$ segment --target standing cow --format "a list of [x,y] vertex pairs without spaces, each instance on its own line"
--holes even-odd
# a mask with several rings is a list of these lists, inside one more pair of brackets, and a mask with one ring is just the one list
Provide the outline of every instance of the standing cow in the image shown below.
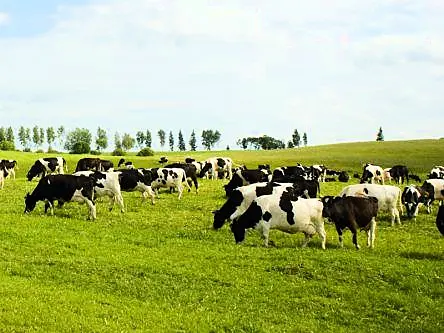
[[364,167],[360,183],[369,183],[373,184],[376,182],[380,182],[383,186],[384,184],[384,170],[379,166],[368,163],[364,166]]
[[12,176],[13,179],[15,179],[15,169],[17,166],[17,162],[18,161],[9,159],[10,160],[8,160],[4,159],[0,160],[0,166],[3,166],[6,171],[7,171],[8,175]]
[[56,173],[60,174],[64,174],[64,169],[67,173],[68,169],[67,167],[66,160],[62,157],[47,157],[45,158],[41,158],[36,161],[31,167],[27,174],[28,181],[31,181],[35,177],[43,177],[49,174]]
[[203,178],[207,172],[210,172],[210,177],[217,180],[219,172],[223,173],[224,177],[231,180],[232,174],[233,162],[231,158],[225,157],[214,157],[206,160],[202,169],[199,176]]
[[442,205],[444,198],[444,179],[429,179],[425,181],[424,180],[423,186],[422,184],[421,188],[424,193],[426,197],[424,200],[425,205],[427,208],[427,212],[430,213],[431,211],[431,206],[434,200],[436,200],[440,201],[440,205]]

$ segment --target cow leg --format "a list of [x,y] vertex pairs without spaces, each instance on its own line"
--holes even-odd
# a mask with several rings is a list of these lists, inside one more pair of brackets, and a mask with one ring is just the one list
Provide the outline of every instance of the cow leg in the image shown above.
[[183,186],[182,184],[178,184],[177,187],[178,192],[179,194],[178,198],[180,201],[182,194],[183,190]]
[[123,198],[121,194],[116,194],[118,195],[115,195],[113,199],[115,199],[112,202],[112,206],[110,208],[111,211],[112,207],[113,206],[115,201],[116,201],[120,208],[122,213],[126,212],[125,211],[124,205]]
[[399,225],[401,224],[400,219],[400,217],[398,209],[395,207],[396,208],[392,208],[391,213],[391,226],[394,226],[395,222],[396,221]]
[[[267,224],[262,222],[262,223],[258,224],[261,226],[262,236],[264,242],[264,246],[267,247],[269,246],[269,232],[270,230]],[[272,243],[271,241],[272,245],[274,245],[273,241]]]
[[339,245],[342,249],[343,245],[343,232],[340,226],[336,225],[336,229],[338,234],[339,241]]
[[153,190],[152,191],[151,187],[147,187],[149,188],[146,191],[142,192],[143,201],[144,200],[146,200],[148,196],[151,198],[151,202],[153,206],[155,203],[155,194]]
[[88,206],[89,210],[89,214],[88,219],[95,220],[96,218],[96,208],[94,202],[93,203],[92,198],[85,198],[85,200],[84,200]]
[[375,234],[376,228],[376,224],[375,217],[373,217],[371,222],[370,223],[370,227],[368,231],[367,232],[368,237],[367,240],[367,246],[373,249],[374,247]]
[[46,214],[49,207],[50,211],[50,213],[53,217],[54,213],[54,208],[53,201],[49,200],[48,199],[45,203],[45,212]]
[[356,248],[357,250],[358,248],[359,251],[360,247],[358,243],[357,233],[358,231],[354,224],[355,223],[351,224],[349,228],[352,233],[352,241]]
[[316,224],[315,228],[321,239],[321,245],[322,249],[326,250],[326,234],[323,223],[321,224]]
[[304,237],[305,235],[304,240],[302,246],[302,248],[305,248],[308,244],[310,241],[312,237],[312,234],[307,233],[309,232],[304,232]]

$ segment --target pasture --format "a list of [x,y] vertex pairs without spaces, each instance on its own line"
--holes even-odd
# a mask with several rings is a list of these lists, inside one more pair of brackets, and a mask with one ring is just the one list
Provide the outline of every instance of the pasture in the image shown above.
[[[236,245],[228,225],[217,231],[212,230],[212,210],[218,209],[225,201],[223,187],[227,180],[199,180],[200,193],[185,193],[179,202],[176,195],[162,191],[154,206],[141,200],[140,192],[123,193],[127,213],[121,214],[117,206],[109,213],[107,200],[97,202],[97,218],[96,222],[86,221],[87,206],[70,203],[55,211],[55,216],[44,215],[42,202],[31,214],[24,215],[24,195],[37,185],[37,181],[27,182],[25,175],[32,163],[39,157],[56,155],[13,152],[0,152],[0,158],[18,160],[17,180],[7,179],[0,193],[0,331],[83,332],[99,331],[104,332],[321,332],[441,332],[444,325],[444,239],[435,227],[437,203],[429,215],[422,209],[416,221],[402,219],[402,225],[390,226],[389,216],[378,215],[375,248],[371,250],[365,247],[365,233],[358,234],[362,249],[357,251],[352,244],[350,231],[344,232],[344,248],[338,248],[338,238],[334,226],[327,223],[327,250],[321,250],[319,237],[315,236],[307,248],[301,248],[303,234],[289,235],[274,230],[269,235],[277,247],[264,248],[257,232],[249,231],[244,244]],[[188,155],[200,160],[212,156],[229,156],[236,162],[254,168],[260,163],[269,163],[272,168],[284,165],[323,163],[330,168],[361,173],[363,163],[370,162],[386,167],[403,163],[423,179],[434,165],[444,164],[444,140],[419,140],[413,141],[353,143],[274,151],[159,152],[153,157],[125,156],[138,167],[155,167],[160,156],[167,156],[170,162],[181,161]],[[331,182],[321,184],[321,195],[336,195],[347,183]],[[82,156],[63,154],[71,172]],[[117,164],[119,157],[101,156]],[[349,184],[359,182],[351,177]]]

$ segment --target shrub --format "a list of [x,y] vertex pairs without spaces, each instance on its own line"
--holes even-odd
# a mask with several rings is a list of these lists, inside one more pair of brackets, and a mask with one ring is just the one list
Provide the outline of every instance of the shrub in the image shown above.
[[47,153],[56,154],[57,154],[60,152],[56,150],[50,147],[49,147],[47,151]]
[[31,150],[28,146],[27,148],[25,148],[24,147],[23,152],[31,152]]
[[7,151],[13,151],[15,150],[15,146],[13,142],[9,141],[4,141],[0,143],[0,150]]
[[116,148],[112,153],[113,156],[124,156],[126,154],[124,150],[120,148]]
[[142,149],[137,153],[137,156],[154,156],[154,152],[151,148],[147,147],[146,147]]
[[96,150],[91,150],[90,153],[92,155],[99,155],[102,153],[100,151]]

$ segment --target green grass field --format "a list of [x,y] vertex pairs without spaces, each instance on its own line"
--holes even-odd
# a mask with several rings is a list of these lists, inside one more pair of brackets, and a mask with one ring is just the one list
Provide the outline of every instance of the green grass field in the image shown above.
[[[56,155],[13,152],[0,152],[0,158],[15,159],[20,163],[16,180],[7,179],[0,196],[0,332],[257,332],[442,332],[444,325],[444,239],[435,227],[437,203],[429,216],[423,210],[416,221],[402,220],[403,224],[391,227],[388,215],[379,216],[374,250],[366,248],[366,234],[361,232],[359,240],[363,248],[358,251],[353,247],[349,230],[344,233],[344,248],[338,248],[338,237],[333,226],[326,223],[327,249],[322,251],[319,238],[315,236],[307,248],[301,249],[303,234],[289,235],[273,230],[270,235],[277,247],[263,248],[261,238],[254,230],[248,233],[244,243],[237,246],[227,225],[217,232],[212,230],[212,210],[219,208],[225,201],[223,188],[224,180],[200,180],[200,193],[184,193],[182,200],[177,200],[177,194],[162,192],[154,207],[149,202],[142,202],[140,193],[123,193],[127,212],[122,214],[117,207],[109,213],[107,200],[97,202],[97,218],[96,222],[86,221],[87,207],[73,202],[55,210],[55,216],[43,215],[43,202],[30,214],[24,215],[24,195],[36,186],[37,181],[29,182],[24,178],[30,166],[39,157]],[[253,168],[260,163],[269,163],[273,167],[285,165],[323,163],[330,168],[360,173],[363,163],[372,162],[386,168],[396,164],[406,164],[412,172],[423,178],[434,165],[444,164],[444,140],[419,140],[414,141],[353,143],[274,151],[234,151],[170,153],[160,152],[153,157],[126,156],[138,167],[155,167],[160,156],[167,156],[170,161],[182,161],[186,155],[201,160],[211,156],[230,156],[237,163]],[[321,185],[321,195],[336,195],[346,184],[334,182]],[[64,154],[71,172],[81,156]],[[119,157],[105,156],[117,164]]]

